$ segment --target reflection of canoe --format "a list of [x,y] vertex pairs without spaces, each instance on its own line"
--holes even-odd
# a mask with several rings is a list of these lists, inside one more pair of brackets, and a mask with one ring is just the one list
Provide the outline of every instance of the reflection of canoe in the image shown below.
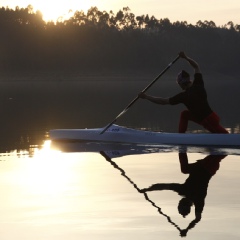
[[181,152],[196,153],[200,153],[210,155],[208,154],[215,155],[240,155],[240,148],[217,147],[211,146],[213,147],[205,146],[191,146],[169,145],[154,145],[132,144],[106,143],[104,142],[86,142],[80,141],[82,142],[56,141],[51,141],[51,149],[58,150],[64,152],[89,152],[94,153],[105,152],[109,157],[114,158],[130,155],[135,155],[157,153]]
[[52,141],[51,146],[52,149],[59,150],[63,152],[87,152],[98,153],[103,151],[107,153],[111,158],[115,158],[128,155],[145,154],[161,152],[169,152],[174,151],[175,147],[171,146],[147,146],[131,144],[120,144],[114,143],[92,142],[72,142]]
[[166,133],[146,131],[132,129],[114,125],[104,133],[100,134],[104,128],[86,129],[56,129],[50,131],[50,138],[53,140],[57,140],[72,141],[76,140],[81,141],[98,141],[116,143],[122,143],[145,144],[156,144],[179,145],[184,145],[207,146],[227,146],[240,147],[240,134],[217,134],[203,133],[199,134],[191,133],[184,134],[174,133]]

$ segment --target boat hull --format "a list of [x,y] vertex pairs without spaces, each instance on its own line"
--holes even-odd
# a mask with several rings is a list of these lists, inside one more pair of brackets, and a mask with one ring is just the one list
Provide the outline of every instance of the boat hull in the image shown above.
[[101,133],[104,128],[84,129],[58,129],[50,130],[50,139],[56,141],[96,141],[103,142],[122,143],[145,144],[187,145],[214,146],[227,146],[240,147],[240,134],[217,134],[203,133],[199,134],[191,133],[182,134],[178,133],[166,133],[156,132],[137,130],[119,126],[114,124],[112,127],[108,129],[105,133],[101,134]]

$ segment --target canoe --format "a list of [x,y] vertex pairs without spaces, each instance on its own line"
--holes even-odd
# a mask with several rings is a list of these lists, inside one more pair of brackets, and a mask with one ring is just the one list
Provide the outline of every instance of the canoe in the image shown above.
[[174,145],[215,146],[240,147],[240,134],[223,134],[201,133],[187,133],[183,134],[177,133],[172,133],[156,132],[133,129],[116,125],[112,125],[105,133],[101,134],[104,128],[82,129],[56,129],[50,130],[49,134],[51,140],[58,141],[87,141],[115,143],[147,144],[155,144]]

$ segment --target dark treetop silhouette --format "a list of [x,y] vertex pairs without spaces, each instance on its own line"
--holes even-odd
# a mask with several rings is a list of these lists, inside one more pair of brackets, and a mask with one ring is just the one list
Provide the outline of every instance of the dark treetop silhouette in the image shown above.
[[164,66],[169,56],[173,56],[180,49],[186,46],[188,51],[199,57],[205,72],[213,72],[239,75],[240,35],[240,25],[229,22],[220,28],[212,21],[198,21],[195,25],[189,24],[185,21],[177,21],[172,23],[169,19],[158,19],[147,14],[136,17],[127,6],[116,13],[101,11],[96,7],[91,7],[86,13],[80,10],[76,11],[70,19],[59,18],[56,23],[43,21],[42,14],[38,11],[34,12],[32,5],[26,8],[16,7],[15,10],[5,7],[0,8],[0,25],[1,37],[0,41],[2,48],[0,59],[0,70],[9,72],[16,71],[32,71],[41,70],[50,71],[63,70],[96,73],[117,71],[121,73],[141,70],[158,72],[159,66]]

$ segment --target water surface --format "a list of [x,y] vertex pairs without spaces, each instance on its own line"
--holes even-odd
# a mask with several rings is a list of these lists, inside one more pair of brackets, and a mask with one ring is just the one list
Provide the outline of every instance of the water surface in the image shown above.
[[[35,148],[30,151],[2,153],[0,157],[0,188],[2,199],[0,207],[1,239],[5,240],[20,239],[69,239],[73,240],[82,238],[93,239],[178,239],[183,235],[190,239],[238,239],[240,235],[239,227],[240,217],[239,173],[240,165],[238,150],[230,152],[224,150],[218,151],[211,149],[181,149],[181,152],[187,152],[188,162],[191,164],[210,155],[214,157],[224,157],[220,162],[220,167],[212,177],[209,182],[201,219],[194,223],[195,215],[194,206],[191,207],[191,213],[184,218],[179,214],[177,206],[182,196],[171,190],[161,190],[141,193],[141,189],[147,188],[154,184],[178,183],[183,184],[190,175],[181,173],[178,147],[161,146],[147,147],[120,145],[111,146],[103,145],[76,145],[58,146],[47,141],[42,148]],[[211,163],[211,159],[207,162]]]
[[[178,203],[184,197],[171,189],[166,191],[168,184],[183,184],[189,176],[185,168],[181,169],[179,158],[179,148],[170,146],[139,146],[119,145],[111,146],[103,145],[76,144],[56,146],[47,139],[49,130],[55,128],[92,128],[105,126],[119,114],[127,105],[158,73],[143,75],[130,75],[92,76],[41,74],[19,76],[1,77],[0,88],[1,104],[0,169],[0,192],[1,196],[0,213],[0,240],[31,239],[57,240],[66,239],[72,240],[79,239],[142,239],[146,240],[165,239],[178,239],[185,235],[190,239],[239,239],[240,206],[239,185],[239,149],[180,148],[181,152],[186,152],[190,165],[209,156],[223,156],[218,171],[214,163],[216,172],[209,181],[201,218],[196,218],[193,205],[190,213],[184,218],[178,211]],[[117,123],[124,126],[171,132],[176,132],[180,113],[185,107],[159,106],[139,100]],[[209,94],[209,100],[214,109],[220,115],[222,124],[232,132],[239,133],[240,113],[236,107],[240,100],[238,79],[229,79],[222,75],[225,81],[206,81]],[[176,94],[179,90],[172,78],[163,78],[148,93],[165,97]],[[154,184],[158,184],[159,190],[145,192],[141,189],[147,189]],[[197,125],[189,124],[189,131],[203,131]],[[219,87],[216,92],[216,83]]]

